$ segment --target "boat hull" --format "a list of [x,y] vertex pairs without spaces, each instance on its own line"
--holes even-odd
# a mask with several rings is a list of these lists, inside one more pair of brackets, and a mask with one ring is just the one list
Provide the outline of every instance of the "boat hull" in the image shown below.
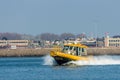
[[77,56],[73,55],[60,52],[52,51],[51,50],[50,54],[55,60],[59,65],[61,65],[70,61],[84,60],[88,60],[88,57],[86,56]]
[[61,65],[70,61],[72,60],[65,58],[59,56],[55,56],[54,58],[57,63],[57,64]]

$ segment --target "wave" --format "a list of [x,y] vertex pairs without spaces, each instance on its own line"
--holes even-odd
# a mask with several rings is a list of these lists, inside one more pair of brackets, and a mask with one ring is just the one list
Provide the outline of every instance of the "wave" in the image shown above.
[[[65,64],[74,64],[79,66],[84,65],[120,65],[120,56],[114,55],[103,55],[101,56],[95,56],[91,57],[88,61],[80,61],[82,60],[76,61],[71,61]],[[54,59],[55,58],[53,58],[49,55],[48,55],[44,57],[44,65],[56,65],[56,63]]]
[[57,64],[54,59],[54,58],[49,55],[47,55],[42,59],[44,60],[43,65],[56,65]]

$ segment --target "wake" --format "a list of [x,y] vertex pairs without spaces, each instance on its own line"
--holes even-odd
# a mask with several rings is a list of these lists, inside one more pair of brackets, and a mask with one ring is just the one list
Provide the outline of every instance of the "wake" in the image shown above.
[[[65,64],[69,65],[67,64],[74,64],[79,66],[84,65],[120,65],[120,56],[116,55],[105,55],[101,56],[95,56],[91,57],[88,61],[80,61],[82,60],[78,61],[71,61]],[[45,58],[44,56],[44,65],[56,65],[56,64],[55,60],[50,56],[48,54]]]

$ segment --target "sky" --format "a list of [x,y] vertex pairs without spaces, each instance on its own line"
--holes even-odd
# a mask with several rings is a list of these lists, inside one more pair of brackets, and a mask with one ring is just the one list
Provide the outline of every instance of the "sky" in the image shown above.
[[0,32],[5,32],[18,33],[35,35],[43,33],[53,33],[57,34],[68,33],[78,34],[83,33],[90,35],[104,36],[107,31],[109,34],[110,35],[120,35],[120,0],[0,0]]

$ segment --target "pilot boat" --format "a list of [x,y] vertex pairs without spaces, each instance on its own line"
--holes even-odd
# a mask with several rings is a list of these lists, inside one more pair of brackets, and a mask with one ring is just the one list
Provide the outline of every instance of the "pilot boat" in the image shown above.
[[57,63],[57,64],[61,65],[66,63],[70,61],[79,61],[77,60],[85,61],[89,60],[89,58],[87,54],[87,49],[86,51],[87,46],[84,45],[79,43],[67,43],[69,44],[64,44],[63,48],[62,49],[60,48],[54,48],[54,49],[50,51],[50,55],[54,58]]

